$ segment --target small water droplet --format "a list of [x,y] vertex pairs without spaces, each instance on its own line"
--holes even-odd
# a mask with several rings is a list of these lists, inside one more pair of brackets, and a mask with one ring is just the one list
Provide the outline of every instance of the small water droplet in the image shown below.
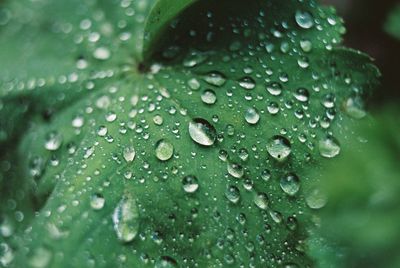
[[244,170],[242,166],[236,163],[228,163],[227,167],[228,173],[232,176],[236,178],[242,178],[244,175]]
[[162,257],[158,259],[155,263],[155,264],[154,268],[177,268],[178,266],[176,260],[168,256],[162,256]]
[[52,131],[47,135],[45,143],[45,148],[50,151],[55,151],[59,149],[62,143],[63,139],[61,134],[55,131]]
[[274,96],[278,96],[282,93],[282,89],[283,89],[281,84],[277,82],[274,82],[270,83],[266,85],[266,89],[270,94]]
[[110,50],[108,48],[104,47],[100,47],[96,49],[95,50],[93,53],[94,58],[98,59],[99,60],[106,60],[110,58],[111,54]]

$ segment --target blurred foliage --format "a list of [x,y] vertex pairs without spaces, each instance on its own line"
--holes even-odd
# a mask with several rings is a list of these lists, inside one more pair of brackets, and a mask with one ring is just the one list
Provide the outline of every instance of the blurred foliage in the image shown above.
[[316,221],[320,228],[312,234],[309,244],[310,250],[317,260],[319,267],[372,267],[391,268],[400,267],[400,256],[398,252],[400,245],[400,167],[398,162],[400,154],[400,108],[396,104],[378,113],[375,119],[372,119],[362,127],[355,129],[354,138],[359,141],[344,146],[343,156],[327,164],[323,173],[314,175],[319,176],[321,189],[328,197],[328,204],[320,213]]
[[400,5],[399,3],[391,12],[385,24],[385,30],[391,35],[395,37],[400,40]]

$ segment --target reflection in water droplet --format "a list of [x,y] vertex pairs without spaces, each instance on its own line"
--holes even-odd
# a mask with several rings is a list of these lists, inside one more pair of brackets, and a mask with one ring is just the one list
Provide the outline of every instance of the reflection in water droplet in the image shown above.
[[133,240],[136,236],[138,232],[139,228],[139,211],[137,206],[136,201],[133,197],[129,195],[125,195],[118,204],[113,213],[112,218],[114,226],[118,239],[123,242],[129,242]]
[[319,151],[321,155],[322,156],[328,158],[332,158],[338,155],[339,154],[341,149],[339,143],[335,138],[331,136],[327,136],[319,141]]
[[196,176],[192,175],[188,175],[183,178],[182,183],[183,188],[186,193],[192,193],[196,192],[199,187],[198,181]]
[[290,155],[291,151],[291,146],[289,140],[282,136],[277,135],[271,138],[267,145],[267,150],[270,155],[275,159],[279,161],[283,161],[284,160]]
[[189,124],[189,134],[192,139],[192,140],[201,145],[208,146],[209,146],[213,145],[216,139],[216,131],[214,127],[206,120],[201,118],[194,118]]
[[287,194],[291,196],[295,195],[298,191],[300,187],[300,181],[297,175],[293,173],[288,173],[281,178],[280,182],[280,186],[283,191]]
[[156,148],[155,150],[156,156],[159,160],[164,161],[165,161],[169,160],[172,156],[174,152],[174,148],[172,144],[169,142],[163,139],[160,139],[156,144]]

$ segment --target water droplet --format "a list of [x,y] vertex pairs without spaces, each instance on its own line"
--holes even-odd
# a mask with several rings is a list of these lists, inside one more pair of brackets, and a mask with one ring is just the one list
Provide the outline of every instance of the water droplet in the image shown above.
[[51,251],[47,249],[42,247],[38,247],[38,248],[33,249],[32,255],[29,259],[29,263],[30,267],[39,268],[49,267],[48,266],[52,258],[52,253]]
[[291,146],[289,140],[282,136],[277,135],[273,137],[272,137],[268,143],[267,146],[267,151],[271,157],[272,156],[275,159],[279,161],[283,161],[290,155],[291,151]]
[[256,84],[253,78],[252,78],[248,76],[244,77],[239,80],[239,85],[243,88],[249,90],[254,89],[256,85]]
[[133,240],[136,236],[138,232],[139,228],[139,211],[137,206],[136,201],[133,197],[129,195],[125,195],[118,204],[113,213],[112,218],[114,226],[118,239],[123,242],[129,242]]
[[173,145],[169,142],[163,139],[160,139],[156,144],[156,151],[155,149],[156,156],[159,160],[164,161],[166,161],[170,159],[173,155],[174,151],[174,149]]
[[177,268],[178,266],[177,261],[172,258],[168,256],[162,256],[162,257],[158,259],[155,263],[155,264],[154,268]]
[[271,95],[276,96],[280,95],[282,92],[282,85],[280,83],[276,82],[272,82],[272,83],[267,84],[266,89]]
[[344,109],[347,115],[348,115],[353,118],[357,119],[361,119],[365,117],[367,113],[366,112],[364,109],[364,105],[363,100],[359,97],[351,97],[347,99],[344,104]]
[[326,204],[328,200],[326,194],[325,194],[320,190],[316,188],[314,188],[308,191],[307,190],[306,199],[306,204],[312,209],[319,209],[323,208]]
[[96,49],[95,50],[93,53],[94,58],[95,58],[99,60],[106,60],[110,58],[111,54],[111,53],[108,48],[104,47],[100,47]]
[[196,192],[199,187],[198,181],[196,176],[192,175],[188,175],[183,178],[182,183],[183,188],[186,193],[192,193]]
[[97,129],[97,134],[102,137],[103,137],[107,134],[108,130],[107,127],[103,126],[99,126],[98,131]]
[[208,146],[212,146],[214,143],[216,139],[216,131],[214,127],[206,120],[201,118],[194,118],[189,124],[189,134],[192,139],[192,140],[201,145]]
[[303,11],[297,11],[295,15],[295,19],[297,24],[301,27],[305,29],[309,29],[310,28],[314,25],[314,21],[313,17],[310,13],[306,11],[302,12]]
[[208,89],[202,92],[204,93],[201,94],[201,98],[203,102],[210,105],[215,103],[217,99],[214,91],[210,89]]
[[291,196],[295,195],[298,191],[300,187],[300,181],[297,175],[293,173],[288,173],[281,178],[280,182],[280,186],[283,191],[287,194]]
[[90,205],[94,210],[99,210],[103,208],[105,203],[105,198],[100,194],[94,194],[91,196]]
[[322,156],[328,158],[332,158],[338,155],[339,154],[341,149],[338,141],[332,136],[327,136],[319,141],[319,151],[321,155]]
[[45,148],[50,151],[55,151],[61,147],[62,141],[63,140],[62,135],[55,131],[52,131],[47,135],[45,143]]
[[258,112],[255,108],[248,108],[246,111],[245,115],[245,119],[247,123],[252,124],[257,124],[260,118],[260,116]]
[[299,88],[294,92],[294,96],[298,101],[303,102],[307,102],[309,98],[309,93],[307,89],[303,88]]
[[123,152],[123,156],[126,162],[132,162],[135,158],[136,153],[135,149],[131,146],[127,146],[129,147],[124,148]]
[[235,186],[228,186],[225,193],[226,198],[231,202],[236,204],[237,203],[239,202],[240,198],[240,193],[239,189]]
[[254,197],[254,204],[259,208],[263,210],[266,210],[268,208],[269,200],[268,196],[264,193],[256,193]]
[[267,109],[270,114],[274,115],[278,113],[279,111],[279,107],[278,103],[274,102],[269,102],[267,106]]
[[236,178],[242,178],[244,174],[244,170],[242,166],[236,163],[228,163],[227,167],[228,173],[232,176]]
[[226,81],[226,78],[222,73],[215,71],[207,74],[204,78],[205,81],[209,84],[215,86],[220,87],[224,85]]

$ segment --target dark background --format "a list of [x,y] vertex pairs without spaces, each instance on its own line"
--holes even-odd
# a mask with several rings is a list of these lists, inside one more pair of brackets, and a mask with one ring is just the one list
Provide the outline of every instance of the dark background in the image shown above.
[[399,104],[400,96],[400,41],[389,35],[384,31],[384,25],[387,18],[396,5],[400,4],[400,0],[322,0],[323,3],[335,6],[339,15],[344,18],[347,31],[345,38],[345,45],[362,51],[367,53],[373,57],[382,73],[382,86],[370,100],[370,104],[374,106],[380,106],[385,103],[395,101]]

